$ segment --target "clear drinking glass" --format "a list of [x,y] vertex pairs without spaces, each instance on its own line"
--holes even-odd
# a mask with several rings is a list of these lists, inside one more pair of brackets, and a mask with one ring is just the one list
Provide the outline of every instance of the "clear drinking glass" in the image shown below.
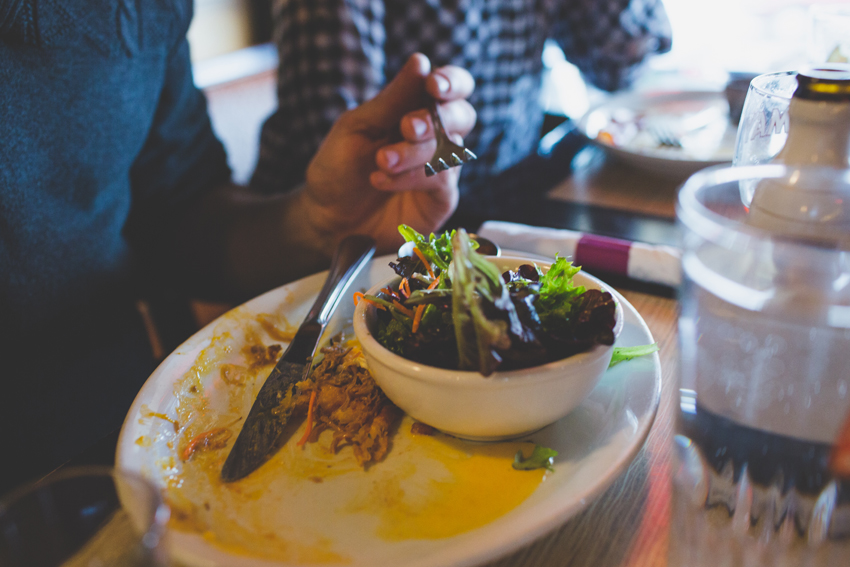
[[796,71],[772,73],[757,76],[751,82],[745,100],[737,134],[733,165],[739,166],[760,164],[770,162],[784,146],[788,133],[788,108],[793,94],[797,87]]
[[[669,561],[671,567],[850,565],[850,474],[837,469],[834,444],[850,411],[850,171],[763,165],[750,167],[711,168],[695,174],[681,187],[676,213],[683,237],[683,285],[680,295],[680,399],[673,451],[673,514]],[[758,183],[758,190],[784,192],[804,187],[803,198],[817,206],[797,208],[799,216],[773,231],[753,227],[739,190],[741,182]]]
[[104,467],[80,467],[52,474],[43,481],[18,489],[0,500],[0,566],[9,567],[165,567],[167,563],[163,540],[169,513],[157,489],[141,477]]

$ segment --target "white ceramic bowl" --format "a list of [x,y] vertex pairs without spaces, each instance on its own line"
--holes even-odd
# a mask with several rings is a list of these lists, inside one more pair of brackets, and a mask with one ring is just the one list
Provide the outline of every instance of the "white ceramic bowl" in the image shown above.
[[[382,346],[373,335],[377,320],[375,307],[361,300],[354,312],[354,330],[375,380],[385,393],[397,406],[416,419],[454,436],[476,440],[502,440],[520,437],[553,423],[577,407],[595,387],[610,363],[614,346],[597,345],[588,351],[543,365],[525,369],[497,372],[488,377],[472,371],[449,370],[426,365],[403,358]],[[548,263],[517,257],[490,257],[491,261],[502,271],[517,268],[522,264],[535,263],[544,271],[549,269]],[[612,288],[590,275],[580,271],[573,280],[589,289],[602,289],[618,297]],[[617,301],[614,333],[617,337],[624,326],[622,306]],[[386,285],[398,285],[398,277],[388,279],[369,290],[368,294],[377,295]]]

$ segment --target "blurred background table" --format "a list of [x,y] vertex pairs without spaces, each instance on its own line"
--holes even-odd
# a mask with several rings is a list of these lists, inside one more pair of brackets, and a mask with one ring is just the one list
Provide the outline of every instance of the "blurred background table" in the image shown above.
[[593,146],[587,146],[573,160],[574,172],[551,190],[548,195],[551,199],[565,202],[580,203],[601,207],[611,210],[630,212],[672,220],[675,214],[674,204],[677,190],[683,179],[679,177],[666,177],[639,170],[632,166],[617,162],[616,158],[608,155],[600,148]]

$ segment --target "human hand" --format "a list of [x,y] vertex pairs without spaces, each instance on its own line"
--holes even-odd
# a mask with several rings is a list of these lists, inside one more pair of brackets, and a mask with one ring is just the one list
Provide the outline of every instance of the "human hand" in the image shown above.
[[429,60],[423,55],[414,53],[395,78],[375,98],[342,115],[331,130],[308,167],[302,196],[308,221],[332,246],[346,235],[354,233],[367,234],[375,238],[382,253],[397,249],[402,239],[396,228],[404,222],[424,234],[437,230],[457,206],[459,168],[453,168],[431,177],[425,177],[424,166],[436,149],[433,127],[424,105],[426,93],[441,101],[440,109],[446,131],[459,144],[475,124],[476,112],[466,100],[474,88],[474,81],[468,71],[451,65],[431,72]]

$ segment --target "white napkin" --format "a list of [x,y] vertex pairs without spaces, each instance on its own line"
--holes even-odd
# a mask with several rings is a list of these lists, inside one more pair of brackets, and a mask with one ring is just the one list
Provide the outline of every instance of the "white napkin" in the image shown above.
[[633,279],[676,287],[681,283],[681,250],[672,246],[655,245],[587,234],[575,231],[532,226],[499,221],[486,221],[476,233],[497,243],[504,249],[526,252],[552,258],[558,255],[572,261],[591,272],[595,270],[626,276]]

